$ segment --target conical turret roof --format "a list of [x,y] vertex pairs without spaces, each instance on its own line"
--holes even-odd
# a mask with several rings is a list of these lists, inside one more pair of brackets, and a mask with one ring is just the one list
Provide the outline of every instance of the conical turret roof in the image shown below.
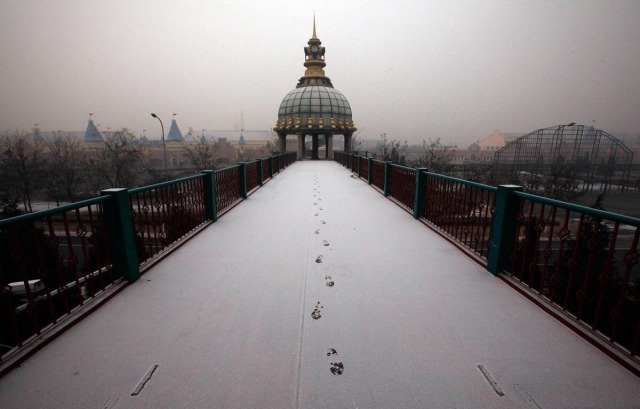
[[167,138],[167,141],[184,141],[184,138],[181,132],[178,127],[177,123],[175,119],[173,119],[170,128]]
[[103,139],[100,133],[95,125],[92,120],[93,119],[89,119],[87,127],[84,136],[84,141],[92,142],[93,141],[103,141]]

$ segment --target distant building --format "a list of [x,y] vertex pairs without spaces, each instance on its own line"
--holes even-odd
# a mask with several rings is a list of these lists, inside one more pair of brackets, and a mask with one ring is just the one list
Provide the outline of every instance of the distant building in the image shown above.
[[499,130],[494,130],[493,134],[474,143],[465,149],[456,149],[453,151],[451,163],[456,165],[467,164],[472,164],[493,163],[495,152],[504,147],[518,138],[524,135],[523,133],[504,133]]
[[[187,147],[192,147],[197,144],[210,143],[215,145],[213,158],[217,166],[223,166],[242,161],[248,161],[268,156],[275,150],[275,133],[270,130],[219,130],[203,131],[198,134],[191,128],[183,135],[174,117],[165,140],[167,155],[167,168],[171,170],[188,169],[191,165],[187,155]],[[102,144],[108,138],[117,132],[132,133],[126,128],[116,131],[111,130],[103,131],[90,118],[85,131],[42,131],[39,127],[33,128],[31,135],[35,143],[44,143],[58,136],[68,136],[80,141],[86,149],[93,149]],[[155,139],[149,139],[144,133],[139,140],[147,164],[153,169],[162,169],[164,165],[164,151],[162,141]]]
[[506,145],[518,138],[524,135],[524,133],[503,133],[499,130],[494,130],[493,134],[477,142],[478,148],[483,151],[496,151],[502,148]]
[[595,184],[624,186],[628,185],[634,153],[622,141],[602,130],[586,125],[569,124],[540,129],[522,136],[507,144],[494,153],[494,163],[505,180],[528,185],[532,185],[548,179],[567,178],[571,175],[579,180],[584,189],[592,190]]

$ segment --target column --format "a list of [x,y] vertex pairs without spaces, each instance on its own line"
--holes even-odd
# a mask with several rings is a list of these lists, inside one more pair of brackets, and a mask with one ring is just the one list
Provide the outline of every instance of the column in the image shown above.
[[279,152],[282,153],[286,153],[286,134],[280,134],[278,135],[279,141]]
[[303,134],[299,134],[298,136],[297,134],[298,141],[297,152],[297,156],[298,160],[304,160],[304,156],[305,152],[304,151],[305,135]]
[[351,152],[352,150],[352,135],[350,134],[344,134],[344,151],[347,152]]
[[318,152],[318,134],[313,134],[312,137],[312,159],[319,159]]
[[333,144],[333,135],[331,134],[327,134],[325,135],[327,147],[327,159],[332,160],[334,159]]

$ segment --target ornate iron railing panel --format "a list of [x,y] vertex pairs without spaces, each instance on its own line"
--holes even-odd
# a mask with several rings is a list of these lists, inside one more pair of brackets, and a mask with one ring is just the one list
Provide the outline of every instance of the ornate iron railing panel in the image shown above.
[[389,195],[409,211],[413,212],[415,197],[416,170],[414,168],[410,168],[398,165],[391,165],[391,177]]
[[134,226],[136,251],[139,263],[143,264],[154,256],[186,235],[199,226],[207,221],[205,214],[204,191],[203,179],[202,175],[198,175],[169,182],[131,190],[129,195],[131,207],[132,221]]
[[360,160],[360,177],[366,181],[368,181],[369,175],[369,166],[370,162],[367,157],[362,157]]
[[[520,192],[520,186],[502,186],[498,188],[423,171],[415,178],[417,170],[373,161],[373,184],[381,191],[392,197],[454,242],[485,260],[487,269],[494,274],[505,273],[535,294],[541,305],[550,304],[565,312],[563,320],[575,328],[590,329],[582,334],[607,351],[613,346],[621,353],[609,354],[636,373],[640,357],[640,275],[638,246],[640,239],[640,219],[628,217]],[[335,158],[347,168],[353,165],[353,155],[344,154]],[[387,168],[390,174],[385,178]]]
[[453,239],[484,259],[488,256],[496,197],[496,188],[432,173],[428,173],[425,189],[422,217],[432,225],[445,233]]
[[[0,335],[0,365],[9,357],[18,357],[17,351],[25,351],[44,331],[55,330],[57,323],[94,298],[121,287],[124,280],[133,281],[139,278],[140,267],[166,248],[175,244],[205,223],[214,220],[242,199],[246,184],[240,178],[240,165],[229,168],[128,191],[124,189],[106,189],[100,197],[36,213],[0,220]],[[272,172],[267,161],[273,161],[275,168],[282,169],[295,161],[295,153],[275,155],[263,161],[262,176],[267,180]],[[258,183],[258,161],[246,165],[244,177],[250,189]]]
[[240,183],[240,174],[238,166],[235,166],[215,171],[216,204],[218,215],[220,215],[234,205],[237,201],[241,200]]
[[637,266],[639,260],[638,245],[640,234],[640,220],[518,192],[521,202],[510,269],[506,272],[533,291],[603,336],[611,342],[621,346],[633,356],[638,356],[640,345],[640,270]]
[[277,156],[276,160],[278,165],[277,168],[277,172],[278,172],[282,171],[285,167],[285,158],[283,154],[281,154]]
[[372,168],[373,175],[372,182],[373,185],[382,191],[384,191],[385,179],[385,163],[380,161],[374,160]]
[[255,189],[259,186],[258,169],[258,161],[254,161],[252,162],[246,163],[245,167],[246,171],[246,184],[247,192],[250,192]]
[[270,158],[266,158],[268,159],[261,159],[262,169],[262,178],[263,182],[266,182],[270,177],[269,168]]
[[57,208],[0,221],[0,328],[0,360],[4,360],[31,339],[37,336],[91,299],[102,293],[118,280],[113,270],[107,242],[107,227],[103,216],[102,205],[108,198],[101,197]]

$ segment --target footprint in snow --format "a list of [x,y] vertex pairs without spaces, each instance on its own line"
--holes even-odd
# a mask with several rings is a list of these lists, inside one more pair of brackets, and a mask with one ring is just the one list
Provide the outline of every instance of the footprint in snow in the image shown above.
[[344,366],[342,362],[338,362],[334,363],[331,363],[331,365],[330,370],[332,374],[338,376],[343,374],[344,370]]
[[321,309],[323,309],[323,306],[319,303],[321,302],[317,302],[316,306],[313,311],[312,310],[311,317],[315,320],[317,320],[321,318]]
[[335,284],[336,283],[332,280],[331,276],[325,276],[326,284],[326,286],[331,287],[333,287]]

